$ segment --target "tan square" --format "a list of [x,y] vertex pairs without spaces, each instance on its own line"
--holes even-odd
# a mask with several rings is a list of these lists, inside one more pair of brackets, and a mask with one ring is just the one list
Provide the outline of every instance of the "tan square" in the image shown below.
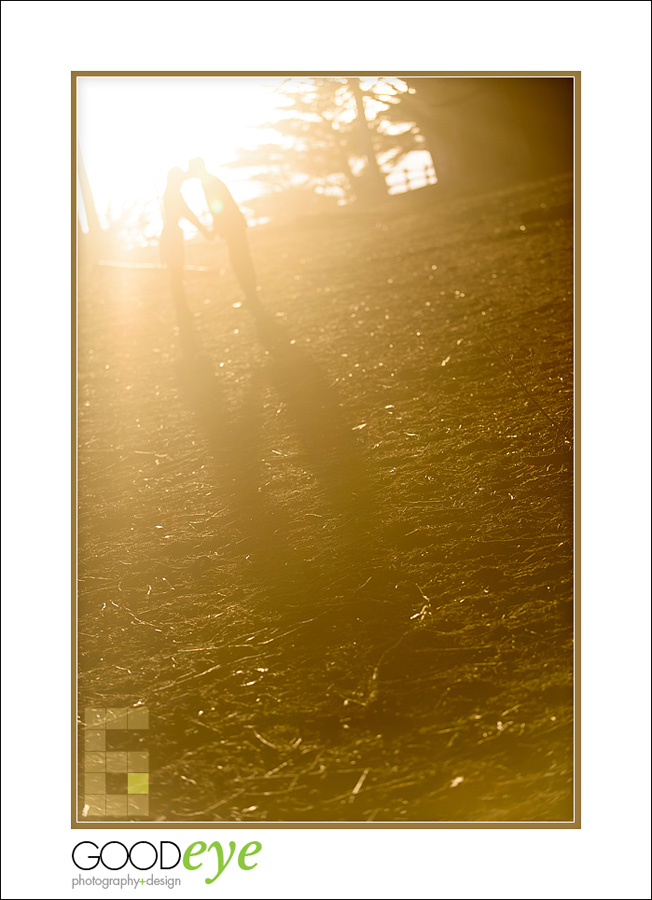
[[85,795],[97,795],[106,793],[106,780],[104,772],[86,772],[84,778]]
[[107,708],[106,713],[106,729],[116,730],[127,729],[127,708]]
[[149,772],[149,751],[138,751],[136,752],[128,752],[128,766],[127,771],[131,773],[138,772]]
[[127,815],[127,794],[113,795],[110,794],[106,796],[106,808],[105,815],[110,816],[123,817]]
[[85,799],[83,815],[88,816],[105,816],[105,795],[85,795]]
[[106,754],[103,752],[90,752],[84,754],[84,768],[85,772],[104,772],[106,763]]
[[95,729],[104,727],[105,717],[105,708],[86,708],[84,716],[84,725],[88,728],[93,728]]
[[86,729],[84,732],[84,748],[87,752],[92,751],[105,751],[105,739],[106,733],[104,729]]
[[149,729],[149,711],[145,706],[128,710],[128,725],[129,729]]
[[149,816],[149,796],[142,794],[134,794],[128,796],[128,815],[133,816]]
[[110,751],[106,753],[106,771],[113,773],[123,773],[127,772],[127,751]]

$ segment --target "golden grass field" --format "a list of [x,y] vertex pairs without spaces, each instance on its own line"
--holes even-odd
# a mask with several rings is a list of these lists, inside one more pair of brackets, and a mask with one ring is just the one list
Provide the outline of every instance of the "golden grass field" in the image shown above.
[[[188,270],[185,288],[194,317],[192,334],[178,334],[165,270],[84,266],[78,298],[78,707],[149,707],[150,818],[161,821],[565,822],[573,818],[573,188],[570,176],[533,184],[458,195],[434,187],[391,198],[377,208],[249,231],[267,319],[258,323],[243,306],[222,245],[191,241]],[[155,248],[132,254],[135,259],[156,262]]]

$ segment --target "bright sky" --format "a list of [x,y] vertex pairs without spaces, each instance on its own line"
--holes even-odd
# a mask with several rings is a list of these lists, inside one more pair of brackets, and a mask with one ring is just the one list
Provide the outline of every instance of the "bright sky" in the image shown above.
[[[203,157],[209,170],[226,180],[236,200],[242,201],[256,193],[256,188],[237,170],[219,170],[224,163],[233,160],[239,147],[254,147],[272,135],[259,127],[274,119],[278,100],[273,90],[286,79],[254,77],[111,77],[86,77],[78,79],[78,139],[92,188],[98,213],[102,216],[110,205],[116,212],[125,204],[145,202],[162,195],[168,170],[174,166],[187,167],[188,160],[197,156]],[[190,181],[183,189],[188,202],[198,211],[203,207],[203,195],[197,182]]]
[[[278,140],[278,133],[260,127],[276,120],[280,99],[275,92],[288,78],[255,76],[249,77],[129,77],[108,76],[78,78],[77,130],[79,146],[86,166],[98,213],[102,221],[109,207],[115,216],[124,206],[149,204],[148,211],[158,219],[156,198],[162,196],[168,170],[174,166],[186,167],[190,158],[202,156],[207,168],[227,183],[237,202],[242,203],[261,191],[259,186],[249,180],[247,171],[221,167],[236,157],[238,149]],[[199,214],[206,208],[199,181],[189,180],[182,190],[190,207]],[[79,205],[84,225],[83,205],[80,196]],[[158,227],[158,221],[153,223],[154,233]]]

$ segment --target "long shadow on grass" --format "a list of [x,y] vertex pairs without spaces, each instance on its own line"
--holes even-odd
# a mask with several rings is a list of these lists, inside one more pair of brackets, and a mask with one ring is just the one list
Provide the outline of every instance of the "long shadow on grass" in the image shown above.
[[[252,370],[246,384],[230,385],[224,377],[217,377],[210,359],[201,353],[192,329],[186,325],[181,332],[182,357],[178,370],[184,398],[195,414],[206,437],[233,525],[254,551],[253,555],[268,567],[268,577],[282,572],[286,581],[293,564],[305,568],[306,559],[324,552],[317,529],[327,520],[331,526],[331,542],[362,565],[370,544],[367,536],[374,520],[372,493],[359,447],[334,390],[318,366],[293,344],[270,316],[259,316],[256,321],[259,340],[267,351],[265,364]],[[298,442],[301,468],[312,471],[319,483],[318,508],[313,507],[315,494],[298,495],[298,501],[288,502],[287,495],[281,504],[270,499],[274,495],[265,490],[263,431],[263,389],[269,386],[286,409]],[[295,533],[290,541],[290,521],[295,523]],[[332,572],[332,558],[326,567]]]
[[224,379],[217,376],[210,358],[202,353],[190,325],[184,325],[180,332],[182,355],[178,365],[178,374],[183,396],[194,412],[208,441],[209,449],[218,472],[221,488],[231,519],[231,523],[244,538],[263,542],[269,538],[273,530],[259,487],[261,483],[261,446],[260,396],[254,380],[237,399],[226,389]]
[[367,524],[372,520],[373,506],[372,493],[361,451],[350,425],[347,421],[336,391],[318,365],[293,344],[274,319],[261,314],[256,321],[259,340],[270,355],[265,374],[274,391],[287,408],[305,457],[306,466],[311,468],[320,482],[327,501],[335,514],[344,512],[350,515],[349,524]]

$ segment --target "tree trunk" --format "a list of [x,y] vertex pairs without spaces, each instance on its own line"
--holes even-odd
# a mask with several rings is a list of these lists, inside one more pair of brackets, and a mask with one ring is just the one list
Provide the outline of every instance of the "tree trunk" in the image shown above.
[[99,253],[102,240],[102,231],[96,209],[88,176],[81,151],[78,147],[78,174],[84,207],[89,233],[89,243],[95,252]]
[[363,97],[358,79],[352,78],[348,80],[356,103],[357,119],[360,131],[361,143],[366,160],[366,176],[368,184],[373,193],[386,194],[387,190],[385,179],[378,165],[371,137],[371,131],[366,116]]

